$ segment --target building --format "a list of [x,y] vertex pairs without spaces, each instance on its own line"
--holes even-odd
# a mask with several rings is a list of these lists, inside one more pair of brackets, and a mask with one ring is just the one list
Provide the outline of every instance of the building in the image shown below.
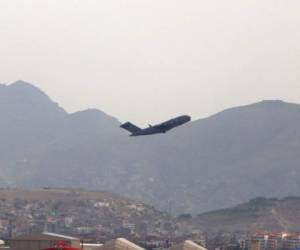
[[45,249],[41,249],[44,250],[79,250],[81,249],[70,247],[71,246],[66,246],[66,245],[62,243],[58,243],[57,245],[51,248]]
[[79,238],[76,238],[68,236],[51,233],[44,233],[40,234],[35,234],[17,237],[11,239],[10,249],[13,250],[36,250],[47,249],[52,248],[59,242],[67,246],[74,248],[81,249],[80,240]]
[[290,250],[299,249],[300,247],[300,234],[298,233],[294,233],[296,234],[286,235],[287,236],[283,237],[282,244],[282,249]]
[[251,250],[276,250],[280,249],[285,250],[292,250],[299,249],[300,247],[300,233],[256,233],[249,238],[251,239],[246,240],[246,249]]

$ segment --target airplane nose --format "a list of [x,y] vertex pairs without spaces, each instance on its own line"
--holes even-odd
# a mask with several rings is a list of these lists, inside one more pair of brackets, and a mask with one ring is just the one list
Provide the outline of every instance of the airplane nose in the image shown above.
[[183,117],[188,121],[190,121],[191,120],[191,116],[190,116],[187,115]]

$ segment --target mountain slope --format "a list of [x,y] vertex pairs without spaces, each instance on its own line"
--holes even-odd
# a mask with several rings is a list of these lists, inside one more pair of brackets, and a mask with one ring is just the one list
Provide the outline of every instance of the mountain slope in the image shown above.
[[[10,186],[31,184],[30,185],[45,183],[51,185],[51,178],[59,178],[68,175],[58,176],[61,170],[68,172],[72,170],[72,163],[81,167],[85,159],[80,158],[80,154],[85,153],[86,158],[90,158],[93,154],[92,150],[102,153],[100,149],[105,146],[106,139],[111,141],[118,130],[119,121],[97,110],[88,110],[71,114],[66,112],[55,103],[45,94],[37,88],[28,83],[19,81],[8,86],[1,86],[0,91],[1,103],[0,115],[1,119],[0,132],[1,139],[0,146],[1,150],[0,164],[2,171],[2,179]],[[48,171],[53,171],[54,175],[48,176]],[[72,162],[66,162],[65,158],[69,159],[73,159]],[[45,177],[49,177],[48,182],[44,182]],[[77,163],[76,158],[80,160]]]
[[189,187],[193,187],[194,200],[199,200],[199,206],[206,207],[205,210],[210,210],[215,206],[219,207],[230,206],[257,196],[278,196],[295,195],[299,194],[299,169],[298,165],[300,149],[299,145],[300,139],[300,106],[279,101],[265,101],[260,103],[232,109],[225,111],[203,120],[197,121],[180,131],[180,140],[182,148],[186,148],[178,158],[187,160],[190,179]]
[[127,136],[126,131],[121,130],[117,120],[97,110],[89,110],[68,114],[39,90],[31,85],[23,82],[18,82],[8,86],[0,86],[0,115],[2,122],[0,126],[1,131],[0,152],[0,185],[35,187],[51,186],[66,187],[79,187],[112,191],[136,199],[152,204],[161,209],[170,209],[177,213],[187,212],[196,213],[232,206],[258,196],[275,196],[282,197],[292,195],[299,195],[300,185],[299,181],[300,175],[298,164],[300,160],[300,105],[287,103],[280,101],[266,101],[246,106],[226,110],[205,119],[198,120],[162,135],[132,138]]
[[272,198],[268,199],[264,198],[257,198],[232,208],[205,213],[195,217],[193,223],[197,224],[201,228],[208,232],[227,232],[231,233],[238,232],[256,232],[260,230],[264,231],[291,232],[298,232],[300,229],[299,223],[300,219],[300,197],[288,197],[283,199],[276,199]]

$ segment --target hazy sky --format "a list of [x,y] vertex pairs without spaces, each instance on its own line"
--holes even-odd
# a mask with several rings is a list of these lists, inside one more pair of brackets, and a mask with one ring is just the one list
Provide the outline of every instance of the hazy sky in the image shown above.
[[287,101],[300,103],[300,0],[127,0],[0,0],[0,83],[10,83],[20,79],[33,83],[42,89],[62,106],[71,112],[91,107],[100,109],[122,121],[130,120],[144,126],[148,122],[156,122],[181,114],[191,114],[195,119],[206,116],[226,108],[267,99],[283,99]]

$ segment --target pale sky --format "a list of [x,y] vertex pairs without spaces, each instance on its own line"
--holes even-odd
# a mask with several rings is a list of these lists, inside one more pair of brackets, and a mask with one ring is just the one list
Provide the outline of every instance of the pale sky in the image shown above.
[[30,82],[41,88],[53,99],[68,111],[72,112],[88,108],[97,108],[123,121],[129,120],[141,125],[158,122],[182,114],[190,114],[195,119],[204,117],[229,107],[241,105],[266,99],[282,99],[286,101],[300,103],[300,0],[95,0],[0,0],[0,82],[8,84],[20,79]]

